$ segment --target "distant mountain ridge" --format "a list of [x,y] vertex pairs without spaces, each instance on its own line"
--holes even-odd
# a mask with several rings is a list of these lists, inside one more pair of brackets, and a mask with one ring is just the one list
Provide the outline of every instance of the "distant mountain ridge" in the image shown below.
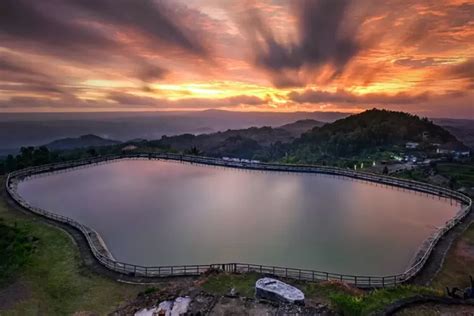
[[327,123],[328,122],[323,122],[311,119],[302,119],[304,120],[299,120],[295,122],[283,125],[278,128],[283,129],[289,132],[295,137],[299,137],[304,133],[314,128],[315,127],[320,127]]
[[114,145],[122,143],[120,141],[112,140],[103,138],[96,135],[90,134],[86,134],[88,135],[83,135],[77,138],[65,138],[56,140],[44,145],[46,147],[50,150],[69,150],[78,148],[97,147]]

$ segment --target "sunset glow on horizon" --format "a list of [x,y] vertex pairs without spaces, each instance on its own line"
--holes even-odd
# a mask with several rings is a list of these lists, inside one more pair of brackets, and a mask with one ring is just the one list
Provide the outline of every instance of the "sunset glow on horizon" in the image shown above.
[[0,5],[0,112],[109,111],[171,111],[217,109],[239,111],[329,111],[356,112],[375,107],[405,111],[432,117],[474,118],[474,2],[467,0],[372,1],[368,0],[275,0],[253,1],[189,0],[1,0]]

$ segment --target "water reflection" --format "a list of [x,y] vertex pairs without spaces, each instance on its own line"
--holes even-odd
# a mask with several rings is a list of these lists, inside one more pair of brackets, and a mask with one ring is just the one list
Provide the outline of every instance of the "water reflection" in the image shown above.
[[19,193],[33,205],[70,217],[95,229],[100,233],[117,260],[144,265],[201,264],[223,262],[245,262],[313,269],[341,273],[380,275],[402,272],[424,239],[453,215],[458,208],[435,198],[357,181],[352,181],[321,175],[248,171],[161,161],[134,160],[117,162],[28,180],[19,184]]

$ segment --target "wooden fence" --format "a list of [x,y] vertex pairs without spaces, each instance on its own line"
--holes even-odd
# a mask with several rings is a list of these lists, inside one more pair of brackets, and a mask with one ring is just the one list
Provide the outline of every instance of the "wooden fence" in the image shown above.
[[[337,280],[362,288],[373,288],[394,286],[408,281],[420,271],[428,259],[433,249],[440,238],[462,220],[470,212],[472,205],[472,200],[462,193],[425,183],[376,174],[325,166],[278,164],[254,162],[239,162],[207,157],[159,153],[161,154],[133,154],[106,156],[69,162],[51,164],[27,168],[10,173],[7,177],[6,184],[7,191],[11,198],[24,208],[34,213],[59,222],[67,224],[79,230],[84,235],[95,258],[103,265],[109,269],[120,273],[138,277],[159,277],[196,276],[212,269],[238,273],[247,272],[254,272],[286,278],[309,281],[322,281]],[[416,256],[411,266],[404,273],[386,276],[367,276],[340,274],[321,271],[262,265],[242,263],[223,263],[203,265],[160,266],[154,267],[129,264],[115,260],[102,241],[99,234],[92,229],[70,218],[63,216],[32,206],[17,193],[18,182],[30,177],[40,176],[45,174],[72,170],[96,164],[100,164],[118,160],[119,159],[160,159],[226,167],[273,171],[319,173],[351,178],[404,188],[458,201],[462,206],[461,210],[441,228],[436,231]]]

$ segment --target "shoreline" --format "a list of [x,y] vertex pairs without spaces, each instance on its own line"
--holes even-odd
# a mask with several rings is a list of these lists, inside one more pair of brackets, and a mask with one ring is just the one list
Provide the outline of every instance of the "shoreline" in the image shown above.
[[[299,165],[269,164],[265,163],[225,161],[221,159],[171,154],[128,154],[126,155],[108,156],[97,158],[24,169],[12,173],[7,176],[6,189],[11,198],[18,204],[31,212],[76,228],[83,234],[95,259],[107,269],[130,276],[141,278],[156,278],[199,275],[210,269],[216,269],[231,272],[257,272],[295,279],[311,281],[338,280],[360,287],[385,287],[409,282],[424,266],[433,249],[441,238],[467,216],[471,208],[472,202],[470,198],[458,192],[424,183],[408,180],[332,167]],[[197,265],[150,267],[139,266],[115,261],[101,241],[100,235],[86,226],[64,217],[31,206],[16,193],[16,184],[20,181],[32,176],[38,176],[50,173],[61,172],[119,160],[121,159],[159,159],[235,168],[259,170],[329,174],[349,178],[403,188],[409,190],[421,192],[455,200],[465,206],[444,226],[435,232],[425,247],[418,252],[411,267],[401,274],[386,276],[364,276],[337,274],[327,272],[241,263],[222,263],[207,265]]]

